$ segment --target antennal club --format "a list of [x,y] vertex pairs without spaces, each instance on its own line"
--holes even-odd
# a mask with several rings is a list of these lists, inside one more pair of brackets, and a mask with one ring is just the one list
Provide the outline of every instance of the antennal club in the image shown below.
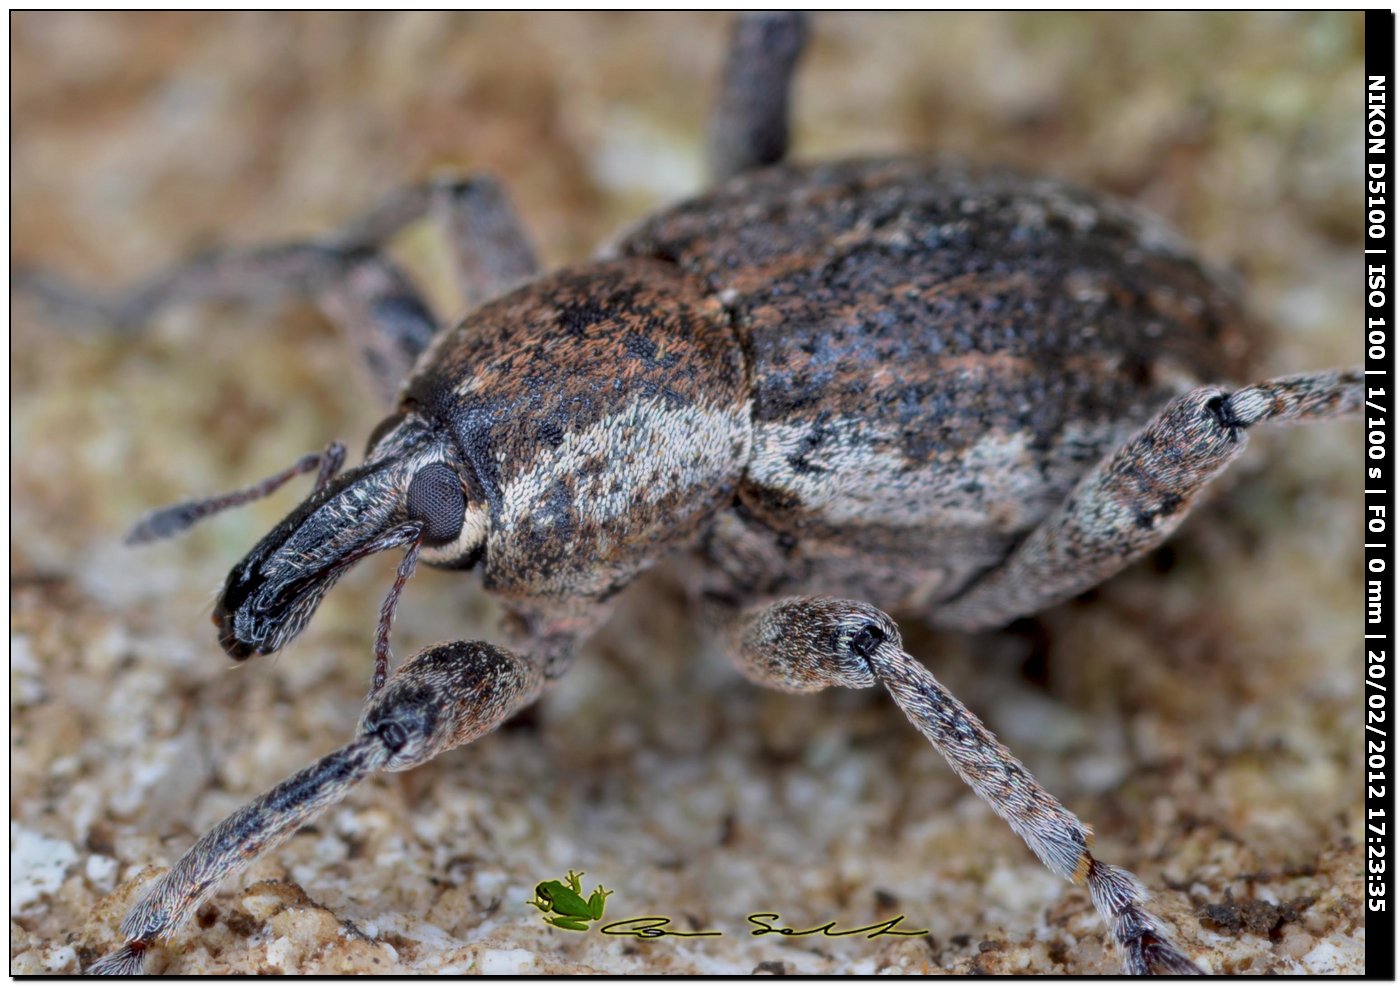
[[204,518],[227,509],[267,497],[295,477],[319,469],[314,490],[319,490],[337,474],[345,461],[346,449],[342,443],[332,442],[323,451],[306,454],[289,467],[248,487],[206,498],[185,501],[154,510],[143,517],[125,536],[124,543],[131,545],[147,543],[179,534]]

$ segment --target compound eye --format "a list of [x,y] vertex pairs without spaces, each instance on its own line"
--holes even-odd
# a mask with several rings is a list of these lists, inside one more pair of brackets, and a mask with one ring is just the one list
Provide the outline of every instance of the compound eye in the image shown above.
[[434,547],[449,543],[457,538],[463,526],[465,500],[456,470],[443,463],[435,463],[418,470],[408,487],[406,508],[408,518],[422,525],[424,545]]

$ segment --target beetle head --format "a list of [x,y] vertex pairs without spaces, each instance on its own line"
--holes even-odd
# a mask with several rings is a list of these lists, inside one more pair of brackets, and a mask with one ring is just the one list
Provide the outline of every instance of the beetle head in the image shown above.
[[365,463],[320,487],[270,531],[230,573],[212,613],[222,647],[236,660],[277,651],[305,627],[324,595],[355,562],[376,552],[417,543],[438,555],[470,554],[485,538],[485,510],[471,494],[470,467],[461,461],[452,444],[412,415],[395,415],[375,430]]

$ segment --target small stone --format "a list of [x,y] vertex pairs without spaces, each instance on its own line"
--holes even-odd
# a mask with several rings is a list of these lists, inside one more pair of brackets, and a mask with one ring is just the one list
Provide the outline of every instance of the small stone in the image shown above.
[[103,893],[108,893],[113,889],[119,864],[116,860],[106,856],[98,855],[92,855],[86,860],[84,873],[94,888]]
[[61,886],[69,868],[77,860],[77,852],[69,843],[38,834],[11,822],[10,875],[11,909],[20,909],[55,891]]
[[494,949],[481,952],[480,973],[487,976],[519,974],[533,966],[535,961],[533,953],[523,949]]

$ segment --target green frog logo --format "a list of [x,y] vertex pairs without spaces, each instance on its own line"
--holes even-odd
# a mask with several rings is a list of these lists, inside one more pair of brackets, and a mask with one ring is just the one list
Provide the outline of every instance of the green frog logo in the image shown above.
[[589,931],[590,923],[601,920],[604,914],[606,898],[613,893],[600,885],[586,900],[582,895],[581,877],[585,874],[570,870],[564,882],[553,880],[539,883],[535,888],[535,898],[525,902],[545,913],[543,919],[547,924],[566,930],[584,932]]

